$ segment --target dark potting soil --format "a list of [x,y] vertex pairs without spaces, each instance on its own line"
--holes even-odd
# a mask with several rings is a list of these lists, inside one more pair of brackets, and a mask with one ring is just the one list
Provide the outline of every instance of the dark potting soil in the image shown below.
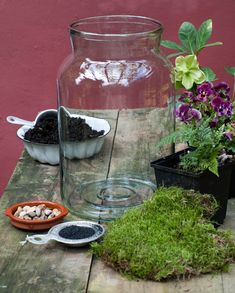
[[39,123],[38,121],[34,127],[35,128],[30,128],[25,134],[24,139],[34,142],[46,144],[58,144],[59,142],[58,129],[57,117],[51,117],[49,118],[42,119]]
[[93,138],[100,136],[104,134],[104,130],[98,131],[92,129],[85,121],[85,119],[72,117],[68,119],[68,132],[67,136],[69,137],[65,137],[65,140],[72,141],[81,141]]
[[[58,126],[57,117],[49,117],[51,118],[46,118],[39,122],[32,128],[28,130],[25,134],[24,139],[34,142],[46,144],[59,144]],[[74,142],[78,141],[82,141],[100,136],[104,134],[104,130],[98,131],[92,129],[85,121],[85,119],[72,117],[67,119],[66,124],[68,132],[64,134],[64,140]]]
[[74,225],[72,225],[67,227],[66,227],[60,230],[59,235],[61,237],[68,239],[81,239],[88,238],[94,235],[95,233],[95,232],[92,228],[88,227],[82,227]]

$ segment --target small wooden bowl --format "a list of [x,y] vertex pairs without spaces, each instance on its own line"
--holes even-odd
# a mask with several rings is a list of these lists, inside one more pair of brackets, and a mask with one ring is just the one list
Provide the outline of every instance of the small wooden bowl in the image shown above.
[[[7,208],[5,212],[6,216],[8,216],[11,220],[11,224],[16,227],[21,229],[28,230],[45,230],[50,228],[55,225],[60,223],[64,217],[68,214],[68,209],[59,203],[47,201],[41,201],[37,200],[39,201],[30,201],[17,203]],[[30,206],[40,205],[41,204],[45,204],[47,207],[60,210],[61,214],[53,218],[44,220],[29,220],[21,219],[15,216],[14,215],[18,207],[19,206],[23,206],[22,207],[27,205]]]

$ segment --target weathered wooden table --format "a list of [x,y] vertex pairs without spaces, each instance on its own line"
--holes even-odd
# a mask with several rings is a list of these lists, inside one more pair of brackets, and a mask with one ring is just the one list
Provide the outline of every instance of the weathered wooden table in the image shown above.
[[[58,243],[52,241],[45,245],[35,245],[28,243],[23,246],[19,242],[24,240],[27,234],[34,234],[14,228],[10,223],[9,219],[4,215],[5,208],[13,203],[26,200],[41,199],[46,199],[54,201],[60,201],[59,192],[59,180],[58,167],[40,164],[34,161],[24,152],[17,165],[14,173],[0,202],[0,292],[12,293],[17,292],[37,292],[41,293],[46,292],[56,292],[71,293],[75,292],[114,293],[137,292],[155,293],[200,292],[207,293],[211,292],[215,293],[219,292],[224,293],[234,292],[235,284],[235,266],[231,266],[230,272],[221,274],[211,275],[206,275],[189,280],[165,282],[132,281],[128,280],[105,265],[89,253],[89,247],[77,248],[70,248]],[[230,198],[226,221],[222,228],[231,228],[235,233],[235,200]],[[70,214],[65,220],[75,219]]]

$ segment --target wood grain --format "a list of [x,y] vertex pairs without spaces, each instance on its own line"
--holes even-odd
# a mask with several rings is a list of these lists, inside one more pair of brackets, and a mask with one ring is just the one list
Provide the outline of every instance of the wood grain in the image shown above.
[[96,259],[93,264],[92,267],[89,285],[88,288],[88,293],[121,293],[125,292],[132,293],[180,293],[184,292],[197,293],[222,293],[223,291],[222,279],[220,274],[212,276],[213,275],[205,275],[200,277],[196,277],[189,280],[181,281],[155,282],[139,280],[129,280],[119,274],[112,269],[108,267],[102,262]]
[[[231,198],[233,199],[229,199],[229,203],[227,209],[227,213],[225,221],[221,228],[224,229],[228,229],[232,231],[235,238],[235,198]],[[231,265],[229,268],[229,272],[227,273],[223,273],[222,276],[223,287],[224,289],[224,293],[233,293],[235,290],[235,265]]]
[[[35,245],[28,243],[23,246],[19,242],[24,240],[27,234],[31,235],[35,233],[19,230],[11,226],[9,219],[4,216],[5,208],[16,202],[27,200],[44,199],[54,200],[60,202],[60,197],[58,191],[58,168],[52,166],[40,164],[34,161],[25,153],[20,160],[1,201],[0,212],[0,224],[1,228],[0,239],[1,246],[0,253],[0,292],[53,292],[85,292],[88,280],[92,255],[87,253],[87,248],[74,249],[66,247],[56,242],[52,241],[45,245]],[[70,215],[66,220],[76,219]]]
[[164,154],[169,154],[170,151],[168,147],[162,150],[157,147],[157,145],[161,138],[172,130],[172,126],[167,113],[166,109],[137,109],[133,110],[121,110],[119,113],[116,133],[114,146],[111,160],[109,176],[120,174],[125,174],[136,177],[144,178],[151,181],[155,181],[153,169],[150,166],[150,162],[158,158]]

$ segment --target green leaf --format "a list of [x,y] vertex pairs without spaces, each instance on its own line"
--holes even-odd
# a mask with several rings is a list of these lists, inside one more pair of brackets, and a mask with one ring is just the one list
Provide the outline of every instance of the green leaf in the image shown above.
[[210,161],[210,164],[208,168],[209,170],[210,171],[214,174],[219,177],[218,170],[218,165],[217,158],[214,158],[214,159]]
[[229,150],[231,150],[234,154],[235,152],[235,146],[231,146],[230,148],[229,146]]
[[166,136],[162,138],[161,139],[157,146],[159,148],[165,145],[171,144],[176,142],[176,141],[180,140],[182,135],[180,130],[177,130],[173,132]]
[[235,76],[235,67],[225,67],[225,69],[226,71],[234,76]]
[[175,82],[175,87],[176,89],[180,89],[184,88],[184,85],[183,87],[182,82],[178,81]]
[[216,75],[213,71],[213,70],[208,67],[203,67],[205,68],[201,68],[201,69],[204,73],[206,77],[206,80],[209,81],[214,81],[216,79]]
[[184,48],[176,43],[172,41],[166,40],[162,40],[161,43],[162,46],[168,48],[177,50],[181,52],[184,52]]
[[212,43],[204,45],[204,47],[208,47],[220,45],[224,44],[221,42],[215,42],[213,43]]
[[202,23],[197,33],[197,47],[198,51],[199,49],[204,47],[210,37],[212,33],[212,21],[213,20],[209,19]]
[[187,49],[189,52],[194,53],[196,48],[196,44],[197,32],[194,25],[192,23],[188,22],[184,22],[179,29],[178,34],[180,40],[181,40],[183,47]]
[[187,52],[176,52],[178,53],[174,53],[167,55],[167,58],[170,59],[170,58],[178,56],[186,53]]

